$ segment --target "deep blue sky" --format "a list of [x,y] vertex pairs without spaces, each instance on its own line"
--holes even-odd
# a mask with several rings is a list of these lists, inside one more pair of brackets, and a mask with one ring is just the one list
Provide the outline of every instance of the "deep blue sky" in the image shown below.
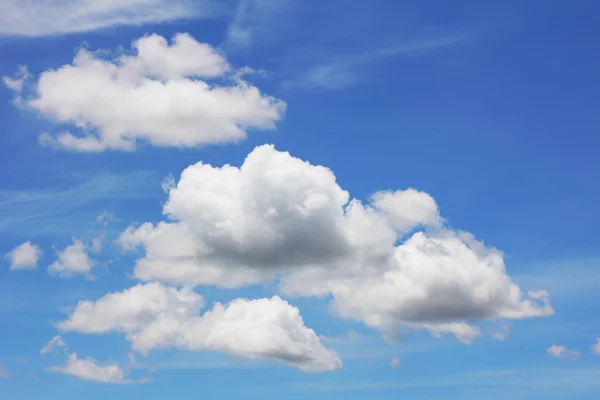
[[[288,103],[286,113],[275,131],[250,131],[242,142],[193,148],[158,148],[142,142],[134,152],[76,153],[39,145],[39,133],[60,131],[53,122],[14,106],[12,91],[0,88],[0,172],[0,248],[3,254],[29,239],[44,251],[36,271],[12,272],[6,259],[0,269],[0,363],[12,377],[0,380],[0,392],[10,399],[75,399],[197,397],[295,398],[336,399],[482,399],[596,399],[600,391],[600,359],[589,350],[600,332],[597,316],[599,260],[600,136],[600,51],[597,1],[534,1],[336,1],[295,1],[274,15],[264,12],[245,22],[253,37],[248,44],[232,43],[226,34],[235,20],[234,1],[221,16],[136,25],[108,26],[83,32],[21,36],[18,31],[0,36],[0,75],[12,75],[19,64],[27,65],[32,75],[70,63],[77,48],[83,44],[92,49],[114,49],[150,32],[169,38],[180,31],[220,49],[232,65],[266,70],[265,76],[248,78],[263,91]],[[82,298],[95,299],[108,292],[130,287],[133,258],[112,245],[99,257],[108,263],[95,281],[49,277],[46,268],[73,237],[95,234],[100,228],[94,218],[106,210],[117,218],[105,231],[112,240],[132,222],[159,221],[166,196],[161,188],[162,179],[196,162],[239,165],[254,147],[265,143],[334,172],[340,186],[360,200],[379,190],[413,187],[431,194],[450,227],[471,232],[486,244],[504,251],[508,274],[525,289],[548,289],[556,314],[549,318],[515,321],[507,341],[496,341],[487,335],[466,346],[447,335],[437,340],[424,331],[392,345],[364,325],[330,317],[324,300],[289,300],[301,309],[306,325],[327,336],[344,336],[351,328],[362,336],[358,343],[328,343],[344,359],[344,369],[315,375],[263,362],[239,364],[220,354],[160,351],[141,361],[139,376],[154,368],[153,382],[136,385],[101,385],[44,370],[63,361],[61,353],[41,358],[38,351],[57,333],[53,325]],[[91,336],[67,334],[70,349],[99,360],[126,363],[129,346],[121,335]],[[222,291],[210,287],[201,291],[209,302],[244,296],[271,296],[273,288]],[[545,351],[553,343],[582,352],[576,361],[551,358]],[[400,366],[391,368],[391,356],[400,356]],[[319,69],[328,72],[324,79],[310,73]]]

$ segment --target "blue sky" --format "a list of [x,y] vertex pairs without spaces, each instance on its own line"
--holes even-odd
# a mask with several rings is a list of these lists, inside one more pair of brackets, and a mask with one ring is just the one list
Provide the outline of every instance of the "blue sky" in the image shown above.
[[[596,319],[599,289],[598,178],[600,64],[596,2],[497,1],[477,2],[238,0],[225,1],[141,0],[120,2],[72,0],[50,6],[39,0],[0,3],[0,119],[2,123],[0,205],[0,328],[0,391],[10,398],[88,399],[182,396],[270,398],[385,399],[596,399],[600,390],[600,321]],[[57,335],[63,345],[43,349]],[[350,199],[361,201],[353,211]],[[478,242],[461,235],[469,231]]]

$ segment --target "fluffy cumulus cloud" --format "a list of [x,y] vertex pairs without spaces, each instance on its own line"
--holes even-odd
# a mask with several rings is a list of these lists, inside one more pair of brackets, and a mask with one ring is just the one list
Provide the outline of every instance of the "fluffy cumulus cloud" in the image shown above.
[[81,239],[73,239],[73,243],[57,254],[57,258],[48,268],[49,273],[52,275],[56,275],[62,278],[71,278],[78,275],[84,276],[89,279],[93,278],[91,271],[94,265],[93,261],[89,258],[88,249]]
[[1,0],[0,5],[0,35],[35,36],[52,35],[95,30],[117,25],[136,25],[147,23],[172,21],[176,19],[211,15],[210,2],[203,0],[198,1],[182,0],[63,0],[59,1],[37,0]]
[[338,185],[332,171],[322,166],[315,166],[265,144],[252,151],[240,167],[227,165],[220,167],[199,163],[185,169],[176,185],[169,188],[169,198],[164,207],[167,220],[154,225],[149,223],[127,229],[119,240],[126,250],[142,246],[144,254],[136,263],[134,274],[140,280],[186,285],[214,285],[222,287],[238,287],[279,278],[280,290],[288,296],[332,296],[331,308],[339,317],[360,320],[390,336],[403,329],[427,329],[435,335],[451,333],[467,344],[481,333],[471,322],[493,319],[507,320],[550,315],[553,311],[545,290],[523,293],[507,274],[502,253],[481,243],[471,234],[449,230],[444,226],[436,202],[429,194],[412,189],[379,192],[372,195],[366,204],[354,199]]
[[4,256],[10,260],[10,270],[31,270],[36,268],[41,252],[38,246],[34,245],[29,241],[27,241],[18,246]]
[[576,350],[571,350],[561,345],[551,345],[547,350],[547,352],[550,356],[561,359],[568,359],[573,360],[577,359],[580,355],[580,351]]
[[174,289],[156,282],[135,286],[121,292],[110,293],[94,302],[81,301],[68,319],[58,324],[59,330],[95,334],[114,331],[126,334],[134,349],[144,354],[153,349],[174,347],[197,351],[205,350],[226,352],[243,358],[269,360],[287,364],[306,371],[320,371],[341,368],[341,361],[335,352],[324,347],[313,330],[306,327],[297,309],[278,297],[253,300],[237,299],[227,304],[216,303],[212,309],[200,314],[204,301],[200,295],[189,289]]
[[600,356],[600,339],[599,337],[596,341],[596,343],[592,345],[591,350],[592,348],[592,353],[596,355]]
[[97,361],[89,357],[83,358],[79,358],[76,353],[70,353],[64,366],[55,366],[50,368],[49,371],[71,375],[81,380],[92,381],[102,383],[132,383],[133,381],[127,379],[127,375],[125,371],[116,364],[112,364],[102,365]]
[[44,144],[61,147],[76,151],[95,152],[111,149],[132,150],[140,140],[159,146],[190,147],[215,143],[234,142],[245,138],[247,129],[273,129],[285,111],[285,105],[282,101],[263,94],[258,88],[243,80],[241,71],[233,71],[223,56],[208,44],[198,42],[188,34],[177,34],[170,42],[162,36],[154,34],[134,40],[132,54],[120,54],[112,59],[82,48],[78,51],[72,63],[53,70],[43,72],[31,82],[34,90],[29,94],[22,94],[24,83],[16,84],[18,77],[5,79],[5,83],[15,90],[19,104],[71,128],[57,135],[41,134],[40,141]]

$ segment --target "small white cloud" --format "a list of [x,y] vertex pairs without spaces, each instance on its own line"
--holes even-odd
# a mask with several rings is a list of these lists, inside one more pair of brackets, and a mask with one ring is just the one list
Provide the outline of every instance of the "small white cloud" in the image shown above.
[[594,345],[592,345],[591,350],[592,348],[592,353],[596,355],[600,356],[600,337],[599,337]]
[[4,76],[2,79],[3,84],[8,88],[12,90],[18,94],[22,91],[25,83],[31,76],[26,65],[20,65],[17,70],[13,77],[8,76]]
[[400,358],[397,356],[393,356],[390,361],[390,366],[394,368],[398,367],[400,364]]
[[34,245],[29,241],[27,241],[20,245],[15,248],[4,256],[10,260],[11,265],[10,268],[12,270],[31,270],[36,269],[38,261],[41,255],[41,251],[38,246]]
[[580,351],[576,350],[570,350],[564,346],[560,345],[551,345],[547,350],[547,352],[550,356],[561,359],[568,359],[573,360],[577,359],[580,355]]
[[170,41],[156,33],[133,40],[131,55],[118,52],[114,59],[83,49],[78,51],[72,63],[43,72],[33,81],[34,89],[29,97],[21,101],[26,107],[62,124],[71,125],[70,129],[57,134],[43,133],[40,137],[40,144],[83,152],[99,152],[108,149],[133,151],[138,140],[162,147],[193,147],[210,144],[234,142],[244,139],[249,129],[272,130],[285,113],[285,103],[265,94],[233,72],[223,55],[209,44],[197,42],[191,35],[179,33]]
[[58,335],[53,338],[44,346],[40,352],[41,355],[43,356],[56,350],[59,348],[66,348],[66,344],[62,338],[62,337]]
[[63,0],[59,1],[37,0],[1,0],[0,5],[0,36],[8,35],[13,36],[37,36],[52,35],[90,31],[120,25],[137,25],[170,21],[185,18],[207,16],[211,15],[210,5],[207,1],[167,0],[120,0],[116,1],[96,0]]
[[115,384],[130,383],[135,382],[127,379],[125,371],[116,364],[110,364],[102,365],[92,358],[88,357],[84,358],[78,358],[76,352],[68,355],[67,363],[63,366],[55,366],[50,368],[49,371],[70,375],[74,376],[80,380],[91,381],[102,383],[111,383]]
[[278,297],[253,300],[237,299],[227,304],[216,303],[212,309],[200,315],[204,300],[201,296],[189,289],[175,289],[156,283],[149,283],[144,285],[137,285],[121,292],[110,293],[95,302],[81,301],[67,320],[59,323],[57,327],[62,330],[93,334],[115,331],[125,333],[135,350],[144,354],[153,349],[176,347],[194,351],[223,351],[243,358],[269,360],[287,364],[305,371],[320,371],[341,368],[341,361],[335,352],[324,347],[313,330],[306,327],[297,309]]
[[77,275],[82,275],[89,279],[93,278],[91,271],[94,264],[90,259],[88,255],[88,250],[81,240],[73,239],[73,243],[57,254],[57,258],[48,268],[49,273],[52,275],[57,275],[62,278],[71,278]]

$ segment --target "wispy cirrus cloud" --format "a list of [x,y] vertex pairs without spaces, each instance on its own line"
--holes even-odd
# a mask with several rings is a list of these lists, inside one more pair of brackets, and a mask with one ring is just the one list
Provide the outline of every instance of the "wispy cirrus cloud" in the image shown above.
[[29,237],[32,233],[36,236],[53,235],[59,232],[72,235],[75,228],[87,223],[98,215],[99,211],[94,209],[94,205],[104,208],[110,205],[133,199],[147,198],[149,194],[147,190],[156,185],[161,180],[151,172],[138,170],[124,173],[101,173],[76,179],[70,186],[59,188],[17,190],[13,189],[0,189],[0,214],[4,216],[0,222],[0,232],[8,232]]
[[364,71],[372,64],[387,61],[394,58],[423,55],[446,48],[457,46],[465,43],[472,37],[465,35],[460,36],[451,36],[409,41],[392,46],[379,48],[372,50],[347,54],[337,55],[318,61],[305,73],[284,82],[284,86],[288,88],[315,90],[337,90],[352,86],[361,82]]
[[299,5],[298,0],[239,0],[234,12],[231,17],[227,31],[227,39],[224,45],[226,46],[243,47],[251,45],[255,40],[258,35],[264,38],[266,33],[270,32],[280,19],[284,15]]
[[121,25],[139,25],[147,23],[162,23],[185,18],[202,17],[211,17],[216,11],[212,1],[204,0],[193,1],[189,0],[66,0],[58,1],[36,0],[3,0],[0,4],[0,36],[27,36],[31,37],[91,31]]

